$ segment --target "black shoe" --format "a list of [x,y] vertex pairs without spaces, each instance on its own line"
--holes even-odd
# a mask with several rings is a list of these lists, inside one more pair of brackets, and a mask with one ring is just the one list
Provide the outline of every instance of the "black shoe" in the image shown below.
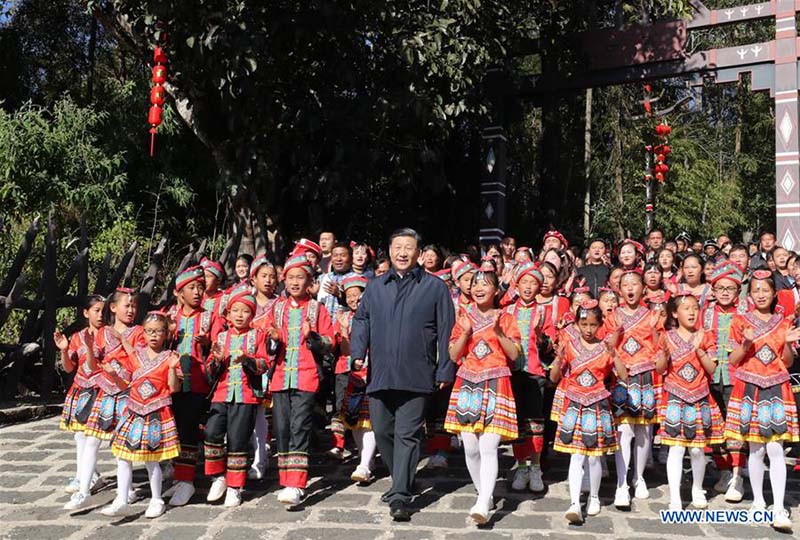
[[407,522],[411,520],[411,515],[409,510],[406,505],[403,501],[393,501],[390,506],[390,515],[394,521],[401,522]]
[[[415,479],[412,485],[412,496],[416,496],[421,494],[421,487]],[[381,494],[380,500],[384,503],[388,503],[390,499],[391,489]]]

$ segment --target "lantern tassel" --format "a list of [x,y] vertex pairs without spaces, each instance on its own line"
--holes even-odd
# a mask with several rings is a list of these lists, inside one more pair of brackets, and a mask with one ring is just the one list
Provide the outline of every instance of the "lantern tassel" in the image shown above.
[[150,150],[150,156],[153,157],[154,155],[154,147],[155,135],[156,131],[155,128],[151,128],[150,133],[151,133]]

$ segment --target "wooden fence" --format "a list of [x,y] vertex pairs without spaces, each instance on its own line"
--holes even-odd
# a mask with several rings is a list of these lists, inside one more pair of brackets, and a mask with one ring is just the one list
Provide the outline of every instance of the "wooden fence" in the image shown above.
[[[56,385],[58,375],[56,366],[57,350],[52,338],[57,322],[57,310],[61,308],[75,308],[75,321],[64,330],[65,334],[72,333],[84,325],[83,307],[89,294],[110,295],[118,286],[137,287],[139,303],[138,317],[140,321],[148,311],[167,306],[173,302],[174,276],[186,268],[199,262],[206,254],[207,244],[205,240],[194,242],[175,269],[169,275],[170,279],[157,299],[152,297],[161,272],[168,241],[166,237],[161,239],[151,254],[149,266],[141,280],[134,279],[135,264],[138,245],[134,242],[116,264],[112,264],[113,254],[107,252],[100,266],[93,290],[89,290],[89,242],[86,223],[82,221],[78,253],[60,280],[57,274],[58,246],[57,230],[51,211],[45,229],[44,268],[33,298],[26,297],[25,265],[43,228],[42,220],[37,218],[32,221],[0,286],[0,330],[7,323],[12,310],[24,310],[26,314],[16,343],[0,343],[0,395],[5,399],[11,399],[22,393],[35,393],[47,400]],[[227,275],[233,275],[235,262],[242,239],[242,227],[227,239],[218,261],[225,267]]]

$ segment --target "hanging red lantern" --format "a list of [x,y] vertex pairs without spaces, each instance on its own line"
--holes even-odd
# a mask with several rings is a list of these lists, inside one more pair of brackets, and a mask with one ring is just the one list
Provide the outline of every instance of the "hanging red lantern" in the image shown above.
[[656,161],[662,163],[664,162],[666,158],[665,154],[658,154],[656,157]]
[[159,106],[154,104],[150,107],[148,117],[148,123],[153,127],[153,131],[157,127],[161,125],[162,121],[162,111],[163,109]]
[[662,153],[665,155],[669,155],[671,152],[671,147],[668,145],[663,145]]
[[162,47],[156,47],[154,51],[154,63],[159,64],[166,64],[167,60],[167,56]]
[[158,105],[159,107],[163,106],[164,101],[165,97],[165,92],[164,87],[160,85],[156,85],[151,88],[150,101],[152,105]]
[[162,124],[163,118],[163,106],[166,95],[164,86],[167,78],[167,69],[165,65],[167,61],[167,57],[166,53],[162,47],[156,46],[153,55],[154,65],[152,69],[152,75],[151,80],[154,85],[151,89],[150,96],[150,101],[151,105],[148,115],[149,131],[151,135],[150,152],[151,158],[154,154],[154,147],[155,135],[158,127]]
[[655,177],[656,179],[659,183],[664,183],[665,179],[664,174],[660,173],[656,173]]
[[664,135],[669,135],[671,132],[671,128],[669,125],[665,124],[663,129]]
[[154,84],[161,85],[166,82],[167,71],[165,66],[161,65],[155,65],[152,70],[152,81]]

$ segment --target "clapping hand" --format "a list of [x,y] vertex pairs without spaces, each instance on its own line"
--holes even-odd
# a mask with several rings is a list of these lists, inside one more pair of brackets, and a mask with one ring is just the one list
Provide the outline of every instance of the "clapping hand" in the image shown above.
[[223,359],[223,354],[222,347],[216,342],[211,348],[210,355],[212,361],[217,362],[221,362]]
[[203,331],[196,336],[194,337],[194,341],[198,343],[203,347],[207,346],[210,342],[210,339],[208,335],[205,331]]
[[501,323],[501,312],[500,314],[499,312],[495,314],[494,319],[494,327],[493,327],[495,334],[499,337],[504,337],[505,335],[502,328]]
[[700,349],[704,336],[704,333],[701,331],[697,331],[694,336],[692,343],[694,349],[696,350]]
[[786,342],[790,343],[797,342],[800,338],[800,328],[793,327],[786,333]]
[[753,344],[754,336],[754,330],[752,326],[747,326],[743,331],[743,341],[742,345],[747,349]]
[[342,314],[339,318],[339,322],[342,333],[345,336],[349,334],[350,323],[349,318]]
[[54,342],[58,349],[62,351],[67,350],[68,346],[69,346],[69,342],[62,332],[56,331],[53,335]]
[[468,335],[472,333],[472,325],[469,317],[462,312],[459,315],[457,323],[463,332],[463,333]]
[[337,284],[332,281],[327,281],[323,287],[324,291],[329,294],[338,297],[339,295],[339,289]]
[[180,366],[180,356],[175,351],[171,351],[168,355],[166,360],[169,368],[175,369]]
[[270,326],[267,330],[268,337],[276,341],[280,338],[280,334],[278,330],[274,326]]

